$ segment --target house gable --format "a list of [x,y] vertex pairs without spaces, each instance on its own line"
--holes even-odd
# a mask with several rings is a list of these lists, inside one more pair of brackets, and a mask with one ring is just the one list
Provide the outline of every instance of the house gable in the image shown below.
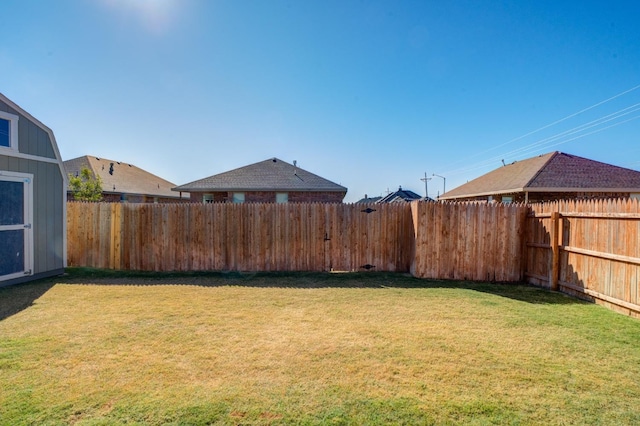
[[[470,200],[474,199],[479,200],[497,196],[498,200],[503,195],[515,196],[523,201],[529,198],[524,194],[537,193],[540,200],[569,198],[624,197],[632,193],[640,192],[640,172],[560,152],[553,152],[506,165],[477,178],[442,195],[440,200],[452,200],[459,199]],[[524,197],[517,197],[520,193]]]
[[[286,192],[290,194],[301,193],[338,193],[341,201],[347,191],[347,188],[300,168],[295,164],[290,164],[276,158],[273,158],[228,171],[173,188],[173,191],[182,191],[194,193],[209,193],[213,194],[241,192],[252,193],[267,193]],[[301,198],[297,196],[298,200],[313,201],[322,201],[310,195]],[[289,201],[294,201],[296,197],[289,196]],[[334,203],[337,196],[330,196]],[[255,196],[256,201],[260,198]]]
[[[94,156],[82,156],[64,162],[67,174],[78,175],[83,168],[89,169],[95,176],[99,176],[102,182],[103,193],[107,196],[109,194],[125,194],[133,196],[172,199],[183,199],[188,200],[188,195],[181,196],[171,190],[175,184],[131,164]],[[119,201],[119,196],[114,199],[107,198],[111,201]]]

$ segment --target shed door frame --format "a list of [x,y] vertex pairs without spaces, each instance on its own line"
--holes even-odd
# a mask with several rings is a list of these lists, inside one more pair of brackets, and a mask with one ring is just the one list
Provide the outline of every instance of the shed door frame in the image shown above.
[[[34,263],[33,212],[33,174],[5,171],[0,170],[0,181],[22,183],[23,193],[23,219],[22,223],[5,224],[0,223],[0,232],[5,231],[13,231],[20,230],[24,231],[23,236],[24,245],[23,248],[23,257],[24,263],[22,271],[3,275],[0,275],[0,281],[3,281],[24,276],[33,275]],[[0,256],[4,256],[8,253],[2,253],[2,248],[0,248]]]

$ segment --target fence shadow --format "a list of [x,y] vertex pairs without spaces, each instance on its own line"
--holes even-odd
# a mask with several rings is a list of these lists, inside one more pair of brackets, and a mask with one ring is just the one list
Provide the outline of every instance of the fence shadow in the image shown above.
[[0,288],[0,321],[10,317],[32,306],[36,300],[42,296],[56,284],[56,278],[47,278],[44,279]]
[[82,268],[72,268],[59,284],[115,286],[148,286],[177,285],[211,287],[225,287],[229,286],[267,288],[316,289],[326,288],[415,289],[441,288],[470,290],[494,295],[532,304],[566,304],[585,303],[573,298],[524,283],[500,283],[448,280],[433,280],[416,278],[407,273],[371,272],[324,273],[318,272],[267,272],[263,273],[235,272],[150,273],[146,272],[95,270]]

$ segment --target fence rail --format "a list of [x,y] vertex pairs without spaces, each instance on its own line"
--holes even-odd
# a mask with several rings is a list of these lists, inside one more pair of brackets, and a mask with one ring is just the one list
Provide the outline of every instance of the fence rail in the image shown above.
[[527,237],[526,280],[530,283],[544,286],[598,302],[621,312],[640,317],[640,208],[637,200],[600,200],[594,201],[533,204],[527,219]]

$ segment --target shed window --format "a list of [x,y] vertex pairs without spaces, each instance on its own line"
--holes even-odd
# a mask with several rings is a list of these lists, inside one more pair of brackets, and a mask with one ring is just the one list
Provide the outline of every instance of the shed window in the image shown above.
[[0,148],[8,148],[16,150],[18,149],[18,116],[1,111],[0,112]]

